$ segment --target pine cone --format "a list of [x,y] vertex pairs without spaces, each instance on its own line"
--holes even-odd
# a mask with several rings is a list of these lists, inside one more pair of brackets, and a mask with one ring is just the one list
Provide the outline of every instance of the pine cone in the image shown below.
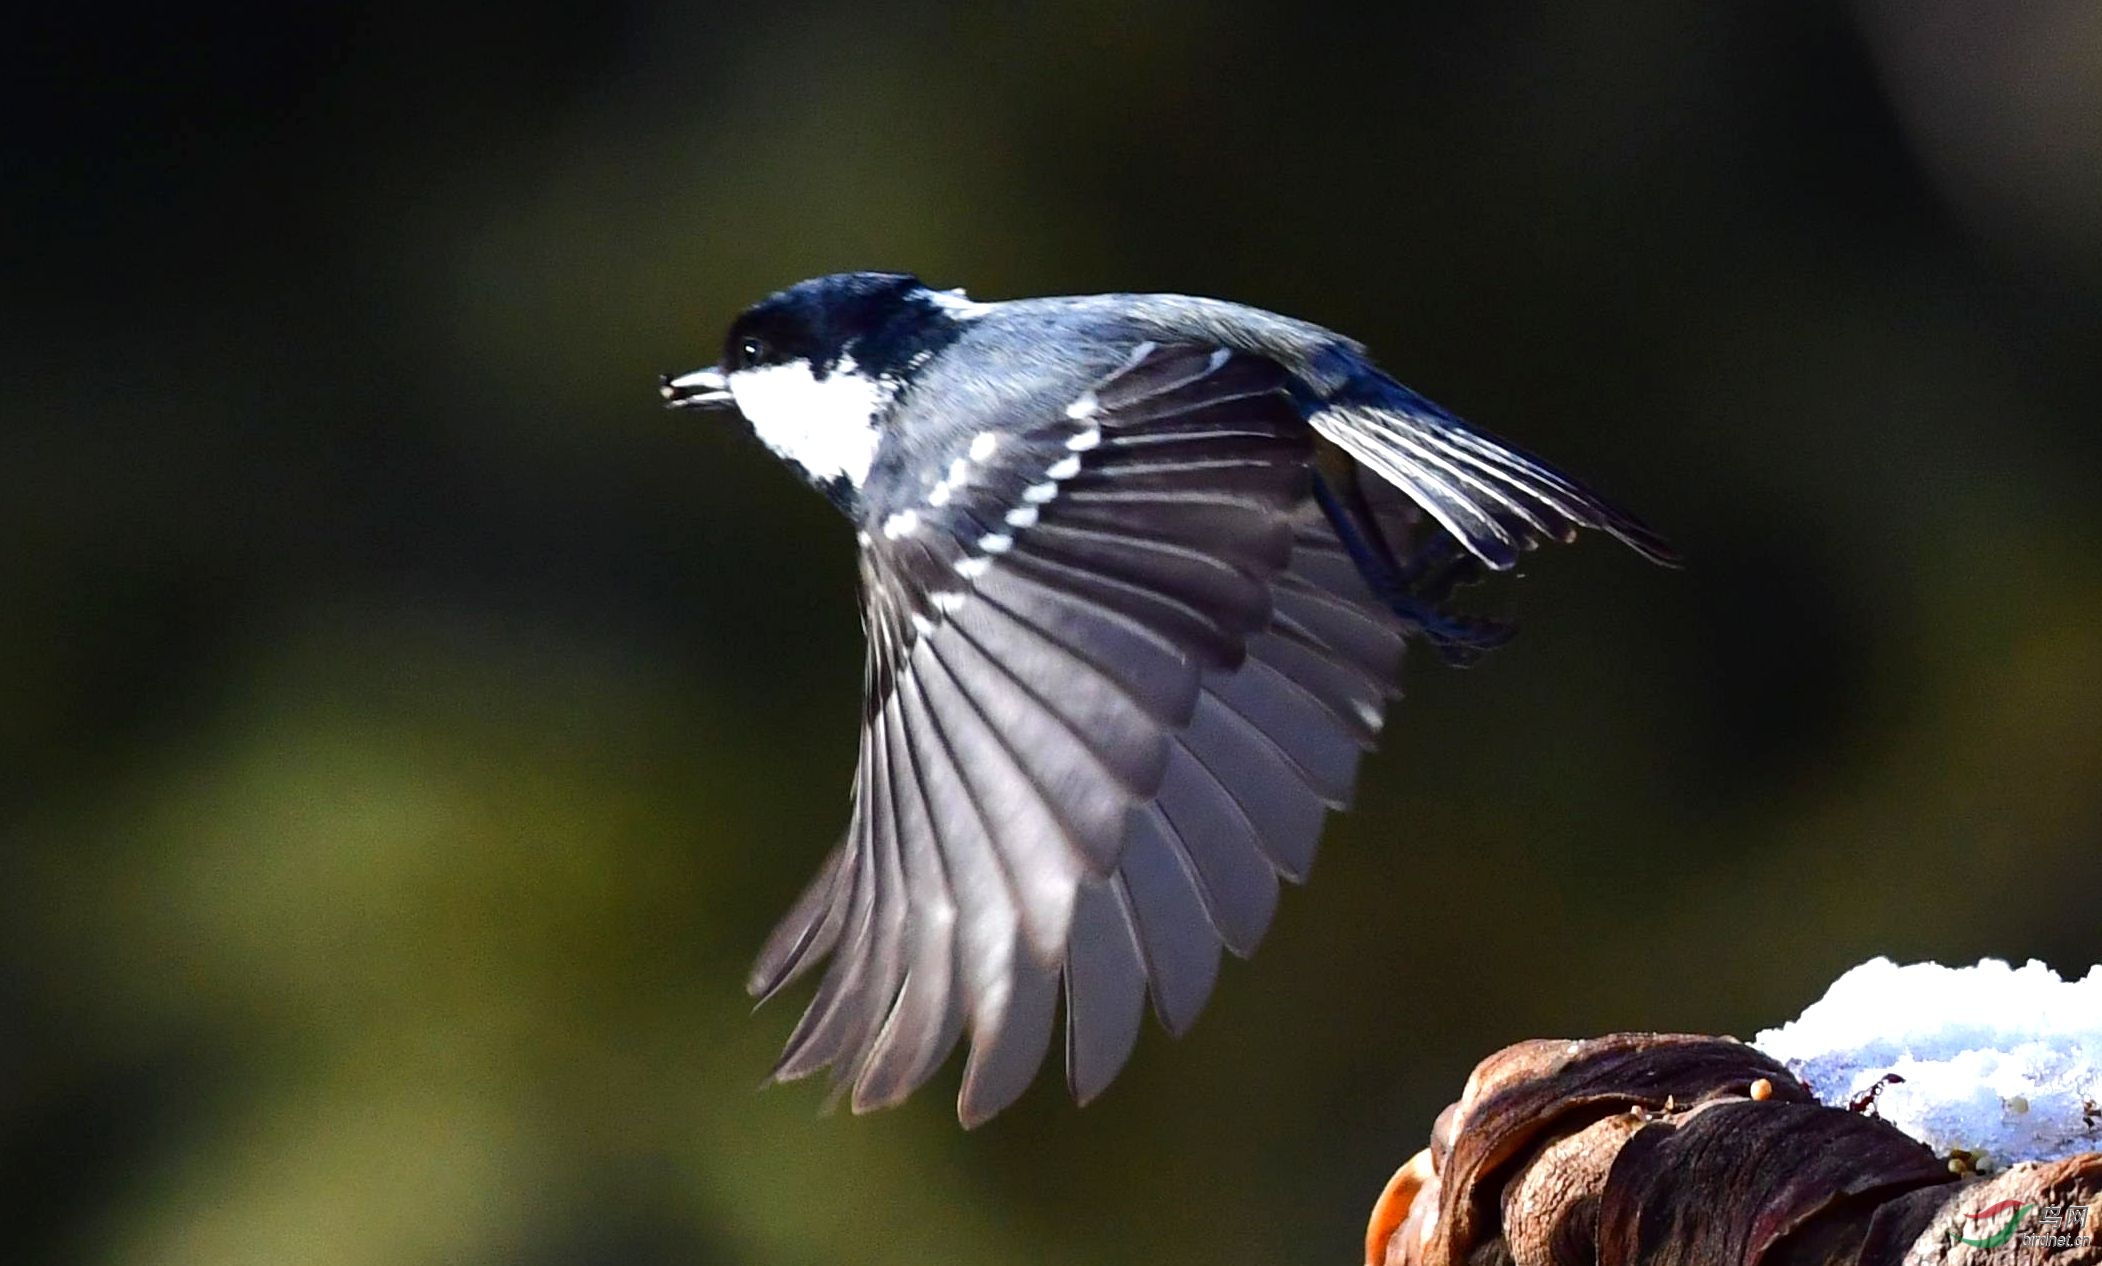
[[1932,1263],[2102,1263],[2102,1226],[2073,1223],[2063,1209],[2102,1205],[2102,1152],[2044,1164],[2020,1164],[1988,1178],[1975,1177],[1872,1114],[1825,1106],[1778,1062],[1734,1039],[1687,1035],[1619,1034],[1585,1041],[1530,1040],[1499,1051],[1477,1066],[1460,1098],[1438,1118],[1429,1144],[1398,1171],[1374,1210],[1367,1238],[1367,1266],[1925,1266]]

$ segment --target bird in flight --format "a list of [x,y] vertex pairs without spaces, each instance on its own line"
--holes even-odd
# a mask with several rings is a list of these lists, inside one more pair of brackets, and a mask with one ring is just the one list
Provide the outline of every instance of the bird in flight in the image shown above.
[[1280,880],[1305,880],[1325,813],[1348,804],[1359,759],[1377,739],[1408,636],[1461,663],[1503,640],[1510,629],[1448,611],[1452,588],[1514,565],[1524,550],[1597,528],[1661,564],[1677,560],[1657,534],[1552,467],[1476,429],[1384,374],[1357,342],[1315,325],[1235,303],[1173,295],[1110,295],[979,302],[896,273],[845,273],[804,281],[758,302],[733,322],[717,365],[660,381],[670,408],[738,412],[763,444],[842,510],[856,528],[867,653],[861,742],[846,833],[764,946],[747,984],[762,999],[830,960],[772,1075],[782,1081],[824,1071],[857,1112],[896,1104],[929,1079],[966,1034],[970,1045],[957,1113],[971,1127],[1011,1104],[1037,1076],[1063,999],[1067,1085],[1083,1104],[1113,1080],[1134,1046],[1147,1002],[1171,1034],[1187,1030],[1212,990],[1222,950],[1251,955],[1271,920]]

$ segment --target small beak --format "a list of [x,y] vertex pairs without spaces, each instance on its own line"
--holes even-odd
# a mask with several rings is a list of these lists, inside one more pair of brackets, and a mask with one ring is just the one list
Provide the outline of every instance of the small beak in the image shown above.
[[719,409],[734,406],[734,397],[729,388],[725,377],[717,368],[709,367],[679,376],[666,374],[660,377],[659,391],[668,409]]

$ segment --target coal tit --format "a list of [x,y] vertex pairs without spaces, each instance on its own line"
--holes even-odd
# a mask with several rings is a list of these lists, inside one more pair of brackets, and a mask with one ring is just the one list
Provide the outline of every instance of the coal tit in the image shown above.
[[978,302],[898,274],[856,273],[814,278],[770,296],[735,319],[718,365],[660,381],[670,408],[735,410],[767,447],[842,510],[857,529],[867,657],[863,731],[847,832],[762,951],[748,986],[768,997],[829,956],[830,965],[773,1073],[784,1080],[826,1069],[857,1111],[894,1104],[924,1082],[968,1033],[959,1118],[974,1125],[1011,1103],[1036,1076],[1063,993],[1068,1087],[1084,1103],[1114,1078],[1134,1045],[1147,999],[1171,1033],[1190,1025],[1212,989],[1222,949],[1250,955],[1271,920],[1280,880],[1305,879],[1325,812],[1348,803],[1358,760],[1379,734],[1406,636],[1420,636],[1451,660],[1467,660],[1509,631],[1444,609],[1453,586],[1514,565],[1522,551],[1595,527],[1661,563],[1675,557],[1658,535],[1550,466],[1468,425],[1378,370],[1358,343],[1318,326],[1234,303],[1172,295],[1112,295]]

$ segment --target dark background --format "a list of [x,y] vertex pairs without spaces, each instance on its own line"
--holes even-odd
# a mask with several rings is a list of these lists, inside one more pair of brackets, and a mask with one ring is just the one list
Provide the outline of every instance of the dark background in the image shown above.
[[[1496,4],[694,5],[66,7],[12,17],[0,79],[0,418],[0,1258],[54,1263],[1259,1263],[1352,1261],[1368,1203],[1479,1058],[1509,1039],[1640,1027],[1744,1034],[1791,1016],[1863,957],[2040,956],[2073,973],[2102,958],[2102,509],[2102,8],[2088,2]],[[1415,387],[1568,466],[1671,533],[1692,565],[1668,574],[1599,539],[1541,555],[1479,600],[1526,634],[1467,673],[1416,658],[1387,743],[1255,962],[1230,968],[1197,1031],[1178,1043],[1152,1032],[1104,1100],[1075,1112],[1047,1078],[1016,1111],[967,1136],[951,1120],[954,1069],[900,1112],[822,1117],[815,1087],[755,1090],[800,1001],[747,1014],[745,961],[844,822],[861,666],[848,531],[746,438],[656,408],[654,375],[707,362],[734,311],[782,283],[838,268],[900,268],[989,297],[1126,288],[1221,293],[1355,333]]]

